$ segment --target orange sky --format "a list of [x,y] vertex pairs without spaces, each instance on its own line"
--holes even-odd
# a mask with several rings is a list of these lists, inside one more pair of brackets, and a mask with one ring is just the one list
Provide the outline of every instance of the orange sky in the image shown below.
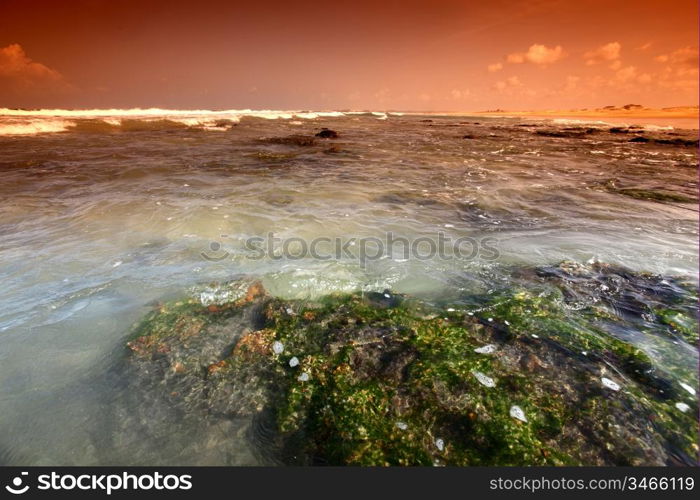
[[696,0],[539,0],[439,1],[395,0],[342,2],[313,0],[241,2],[233,0],[164,1],[158,0],[0,0],[0,107],[144,107],[189,108],[461,110],[582,108],[637,103],[655,107],[698,104],[698,5]]

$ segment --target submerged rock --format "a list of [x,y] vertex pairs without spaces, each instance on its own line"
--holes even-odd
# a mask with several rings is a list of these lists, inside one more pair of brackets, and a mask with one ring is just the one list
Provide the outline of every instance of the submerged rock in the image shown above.
[[392,307],[396,307],[400,304],[402,299],[401,295],[396,294],[392,293],[389,289],[386,289],[382,292],[368,292],[365,296],[368,303],[373,305],[377,307],[387,308]]
[[663,191],[658,191],[642,189],[620,189],[616,192],[634,198],[654,201],[665,202],[693,203],[697,203],[699,199],[679,194]]
[[[392,293],[332,295],[312,304],[269,297],[258,283],[249,284],[245,294],[211,311],[196,298],[159,306],[136,327],[130,346],[131,375],[146,379],[158,394],[170,394],[170,404],[186,413],[201,412],[211,419],[226,419],[244,415],[269,415],[271,437],[264,451],[289,464],[432,465],[437,461],[449,465],[657,465],[694,462],[697,402],[665,377],[645,353],[602,328],[603,321],[630,322],[630,317],[592,307],[576,310],[568,307],[563,283],[574,283],[573,292],[615,275],[622,280],[613,294],[629,287],[641,298],[651,293],[659,304],[671,309],[679,307],[678,290],[671,285],[662,293],[648,286],[652,277],[608,266],[566,264],[514,274],[512,288],[478,298],[479,308],[466,307],[448,312],[436,306]],[[695,372],[684,373],[681,379],[697,384]],[[519,280],[528,275],[530,289]]]
[[321,131],[315,134],[316,137],[327,139],[335,139],[339,137],[338,133],[336,131],[326,128],[322,128]]
[[402,191],[400,192],[392,192],[383,194],[372,199],[373,202],[394,204],[398,205],[415,204],[420,206],[435,205],[441,205],[439,201],[433,199],[421,192],[407,191]]
[[647,333],[674,338],[680,337],[693,346],[698,342],[697,293],[695,286],[683,280],[646,273],[636,273],[622,267],[598,262],[583,264],[569,261],[565,261],[556,266],[538,268],[533,273],[555,286],[562,292],[564,302],[581,309],[581,315],[588,314],[600,320],[628,322]]
[[617,185],[618,179],[611,178],[606,180],[595,183],[593,185],[608,192],[619,194],[637,199],[652,201],[663,203],[698,203],[698,198],[694,196],[689,196],[685,194],[671,192],[666,190],[655,189],[629,188],[620,187]]
[[669,139],[661,137],[650,138],[641,136],[637,136],[629,140],[629,142],[640,143],[650,143],[663,145],[667,145],[689,147],[693,147],[697,148],[700,144],[700,140],[693,139],[675,138]]
[[262,142],[273,144],[277,144],[299,146],[305,147],[312,146],[316,144],[315,138],[307,136],[294,134],[296,135],[292,135],[280,137],[272,137],[261,139]]
[[642,136],[636,136],[629,140],[629,142],[636,143],[646,143],[650,142],[650,139],[646,137]]
[[696,148],[700,145],[700,141],[696,139],[697,140],[689,139],[675,138],[673,139],[657,139],[654,141],[658,144],[674,145],[679,146],[695,147]]
[[541,136],[559,138],[581,138],[586,136],[592,134],[599,132],[599,129],[593,128],[583,128],[574,127],[570,128],[564,129],[540,130],[536,130],[534,133]]
[[266,162],[272,162],[279,163],[286,162],[293,159],[297,156],[297,153],[293,154],[264,151],[259,151],[252,154],[246,155],[249,157]]

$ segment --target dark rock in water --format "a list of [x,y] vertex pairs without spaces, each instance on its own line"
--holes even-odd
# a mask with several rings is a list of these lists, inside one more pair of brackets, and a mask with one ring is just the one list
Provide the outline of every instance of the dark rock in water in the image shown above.
[[290,136],[278,137],[274,137],[262,139],[261,141],[272,144],[278,144],[300,146],[313,146],[316,142],[314,138],[312,137],[301,135],[288,135]]
[[637,199],[665,203],[697,203],[698,199],[685,193],[675,193],[664,190],[637,188],[632,187],[626,188],[617,186],[619,179],[613,178],[591,184],[596,187],[599,187],[608,192],[622,195]]
[[476,137],[474,135],[468,134],[467,135],[463,135],[462,138],[465,139],[475,139]]
[[613,127],[609,129],[610,134],[611,133],[628,133],[631,131],[627,128],[625,127]]
[[393,307],[397,307],[401,302],[401,296],[396,294],[392,294],[389,289],[385,289],[383,292],[367,292],[365,296],[368,303],[376,307],[389,308]]
[[422,123],[432,123],[435,121],[431,119],[421,119],[423,120],[418,120]]
[[649,190],[643,189],[631,189],[618,189],[617,192],[626,196],[639,199],[662,202],[694,203],[698,202],[699,199],[679,194],[662,191]]
[[[603,305],[621,319],[645,328],[649,326],[649,318],[657,316],[659,327],[655,329],[656,334],[667,336],[671,334],[684,336],[688,343],[695,344],[698,340],[696,311],[697,305],[694,300],[695,290],[686,283],[672,278],[649,274],[633,272],[625,268],[597,262],[587,265],[566,261],[556,266],[538,268],[537,274],[560,287],[567,303],[597,307]],[[666,327],[671,323],[676,327],[671,331]]]
[[271,205],[278,207],[283,207],[288,206],[293,203],[294,199],[292,196],[279,194],[274,192],[273,194],[267,195],[262,197],[261,200],[266,202]]
[[379,196],[373,199],[374,202],[386,203],[402,205],[407,204],[415,204],[419,206],[426,206],[439,205],[439,202],[421,193],[412,191],[405,191],[403,192],[388,193]]
[[508,215],[504,210],[489,209],[487,210],[475,204],[471,203],[458,202],[455,206],[457,219],[470,225],[489,227],[506,227],[501,223],[515,223],[515,221],[509,219]]
[[696,147],[700,146],[700,141],[696,140],[679,138],[668,139],[660,138],[650,138],[641,136],[637,136],[629,140],[629,142],[638,143],[650,143],[664,145],[680,146],[689,147]]
[[559,137],[563,138],[568,137],[572,137],[572,134],[564,132],[559,131],[547,130],[538,130],[534,133],[541,136],[550,137]]
[[316,137],[327,139],[335,139],[339,137],[338,133],[335,131],[327,128],[323,128],[321,131],[315,134]]
[[[266,422],[264,450],[283,463],[341,465],[639,465],[692,464],[696,448],[697,400],[690,397],[640,349],[602,329],[606,322],[625,324],[650,301],[678,312],[645,317],[638,328],[666,328],[660,317],[679,326],[683,322],[682,287],[672,280],[602,264],[585,265],[565,262],[558,266],[524,270],[503,290],[479,296],[475,307],[443,308],[389,292],[328,296],[315,303],[270,298],[259,283],[224,285],[226,300],[212,305],[195,299],[160,305],[137,326],[131,341],[127,376],[140,378],[135,390],[150,391],[137,400],[166,399],[166,407],[216,425],[232,418],[256,415]],[[594,300],[587,308],[570,307],[599,289],[611,304],[632,298],[633,314],[604,309]],[[156,427],[162,422],[150,414],[152,403],[138,417]],[[694,371],[683,371],[679,379],[696,384]],[[519,283],[527,275],[530,289]]]
[[600,130],[596,128],[590,128],[592,127],[587,128],[577,127],[566,127],[561,130],[563,130],[569,132],[574,132],[578,134],[592,134],[600,132]]
[[583,129],[579,128],[567,128],[569,129],[555,130],[536,130],[535,134],[548,137],[563,138],[580,138],[585,136],[591,134],[598,132],[598,129],[592,128]]
[[678,146],[697,147],[700,145],[700,140],[692,140],[679,138],[669,139],[664,139],[660,138],[658,139],[653,139],[653,142],[657,144],[672,145]]

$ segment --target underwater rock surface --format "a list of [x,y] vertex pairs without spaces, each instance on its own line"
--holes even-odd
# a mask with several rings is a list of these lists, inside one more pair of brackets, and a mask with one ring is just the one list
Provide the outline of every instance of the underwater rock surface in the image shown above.
[[126,376],[141,380],[140,390],[157,392],[181,412],[224,420],[252,415],[257,425],[252,437],[261,453],[275,463],[298,464],[403,465],[660,465],[695,464],[697,455],[697,370],[680,368],[671,374],[660,369],[648,353],[624,340],[627,332],[644,331],[682,349],[697,342],[697,305],[687,285],[675,279],[638,273],[598,263],[584,265],[567,261],[557,266],[516,270],[510,288],[466,299],[461,304],[433,304],[389,291],[328,296],[313,303],[270,297],[258,281],[236,281],[183,300],[159,305],[135,327],[128,349]]

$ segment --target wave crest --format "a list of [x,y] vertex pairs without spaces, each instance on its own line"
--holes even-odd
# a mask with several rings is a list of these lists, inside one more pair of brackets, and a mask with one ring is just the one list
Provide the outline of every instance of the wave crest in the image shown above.
[[[45,109],[33,110],[0,108],[0,135],[31,135],[62,132],[87,132],[100,133],[126,131],[150,131],[192,128],[210,131],[222,131],[245,118],[252,118],[272,120],[311,120],[319,118],[340,117],[355,114],[357,112],[318,111],[250,110],[174,110],[155,108],[69,110],[65,109]],[[386,119],[388,115],[380,111],[369,114],[378,119]]]

